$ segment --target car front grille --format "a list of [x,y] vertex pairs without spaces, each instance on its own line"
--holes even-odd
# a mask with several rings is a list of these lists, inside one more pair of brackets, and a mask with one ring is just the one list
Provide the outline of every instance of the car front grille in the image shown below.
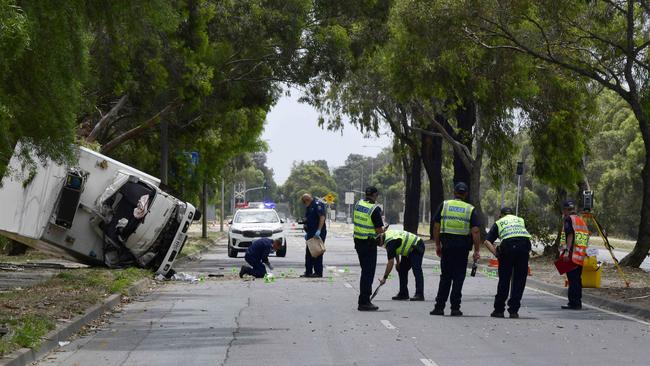
[[247,230],[243,232],[243,236],[248,238],[261,237],[268,237],[272,236],[272,231],[270,230]]

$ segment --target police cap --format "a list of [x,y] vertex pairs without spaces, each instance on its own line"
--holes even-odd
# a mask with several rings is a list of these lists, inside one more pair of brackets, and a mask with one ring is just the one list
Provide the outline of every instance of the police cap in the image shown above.
[[502,215],[506,215],[513,214],[513,212],[512,208],[508,207],[504,207],[502,208],[501,208],[500,212]]
[[378,191],[376,187],[372,186],[368,186],[365,190],[365,194],[366,196],[370,196],[375,194],[379,192]]
[[463,182],[457,182],[454,187],[454,191],[458,193],[465,193],[469,191],[467,184]]

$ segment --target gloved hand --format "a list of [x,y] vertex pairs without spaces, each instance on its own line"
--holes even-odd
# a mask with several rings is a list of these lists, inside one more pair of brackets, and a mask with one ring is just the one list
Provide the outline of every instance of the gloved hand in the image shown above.
[[314,235],[314,236],[319,237],[320,237],[321,231],[319,230],[317,230]]

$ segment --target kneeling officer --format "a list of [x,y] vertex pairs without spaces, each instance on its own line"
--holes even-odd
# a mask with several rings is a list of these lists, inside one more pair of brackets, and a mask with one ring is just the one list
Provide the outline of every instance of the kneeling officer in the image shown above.
[[257,278],[263,278],[266,274],[265,263],[271,269],[273,269],[268,259],[269,254],[273,251],[276,251],[282,248],[283,239],[279,238],[272,240],[268,238],[262,238],[252,242],[245,255],[245,260],[251,267],[244,265],[241,268],[239,274],[240,278],[246,274],[251,275]]
[[415,296],[409,299],[412,301],[424,301],[424,278],[422,269],[422,265],[425,249],[424,242],[416,235],[403,230],[387,230],[384,235],[383,240],[383,246],[386,250],[388,259],[384,276],[379,281],[383,285],[391,272],[396,259],[397,262],[397,269],[399,277],[400,286],[399,293],[391,299],[396,300],[409,300],[408,281],[408,273],[411,268],[415,277],[416,287]]
[[[498,269],[499,281],[494,303],[494,310],[491,314],[492,317],[504,318],[506,300],[510,291],[510,298],[508,302],[508,311],[511,318],[519,318],[518,312],[527,279],[528,269],[529,253],[531,249],[531,236],[527,230],[523,219],[512,214],[512,208],[504,207],[501,211],[501,218],[495,222],[490,230],[484,243],[489,250],[497,256],[499,264]],[[501,238],[501,243],[497,249],[493,244],[497,238]]]

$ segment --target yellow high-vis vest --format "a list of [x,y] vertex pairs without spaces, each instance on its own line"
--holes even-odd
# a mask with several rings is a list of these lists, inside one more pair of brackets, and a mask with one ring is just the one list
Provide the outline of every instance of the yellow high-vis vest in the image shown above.
[[418,236],[406,231],[402,230],[387,230],[385,234],[384,241],[384,245],[389,242],[395,240],[401,240],[401,244],[396,251],[397,255],[406,256],[410,255],[413,250],[415,245],[420,239]]
[[373,239],[377,237],[374,225],[371,218],[372,214],[377,207],[377,204],[374,204],[362,199],[358,201],[354,208],[353,220],[354,228],[354,238],[359,239]]
[[470,221],[474,206],[463,201],[455,199],[444,201],[441,213],[441,233],[459,235],[469,235],[471,231]]
[[498,230],[498,235],[501,240],[517,237],[531,238],[531,236],[526,229],[524,219],[514,215],[507,215],[496,221],[496,223]]

